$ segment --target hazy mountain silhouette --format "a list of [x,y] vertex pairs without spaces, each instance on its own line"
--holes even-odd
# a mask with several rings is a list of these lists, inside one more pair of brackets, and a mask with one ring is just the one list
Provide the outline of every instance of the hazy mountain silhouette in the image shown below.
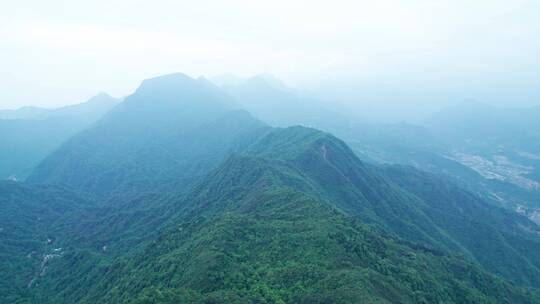
[[171,74],[143,81],[139,88],[98,122],[93,127],[73,137],[41,163],[28,178],[28,182],[61,184],[95,194],[109,194],[113,192],[123,195],[168,186],[174,183],[180,187],[188,185],[211,169],[243,136],[264,126],[264,124],[252,118],[245,112],[233,110],[232,101],[228,96],[204,79],[193,79],[181,74]]
[[0,119],[46,119],[54,117],[80,115],[82,119],[94,120],[98,118],[120,101],[112,97],[107,94],[102,92],[85,102],[52,109],[35,107],[24,107],[14,110],[0,110]]
[[18,110],[6,110],[0,111],[0,136],[2,140],[0,144],[0,179],[13,178],[24,179],[36,164],[70,137],[93,123],[116,105],[119,101],[101,92],[100,94],[83,103],[55,109],[29,108],[22,108]]
[[235,99],[240,107],[248,111],[258,118],[268,123],[273,126],[278,126],[283,127],[295,125],[302,125],[310,127],[315,127],[330,130],[349,123],[349,119],[335,110],[328,104],[314,98],[309,97],[285,85],[280,80],[269,74],[261,74],[247,79],[235,85],[226,85],[222,86],[223,90]]

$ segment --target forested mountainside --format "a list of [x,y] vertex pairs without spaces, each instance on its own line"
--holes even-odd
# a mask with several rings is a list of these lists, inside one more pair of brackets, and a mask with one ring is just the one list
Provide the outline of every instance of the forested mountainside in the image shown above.
[[18,110],[0,110],[0,168],[0,179],[11,179],[24,180],[37,164],[69,138],[90,125],[97,120],[117,104],[118,100],[102,93],[83,103],[56,109],[28,108],[22,108]]
[[139,89],[90,128],[74,136],[38,165],[25,183],[7,182],[0,184],[2,224],[0,235],[6,253],[2,262],[1,301],[15,303],[437,303],[540,303],[540,227],[526,217],[494,205],[451,181],[407,166],[379,165],[363,162],[345,142],[328,133],[305,127],[272,128],[237,108],[227,95],[203,79],[192,79],[182,74],[172,74],[144,81]]
[[[51,260],[48,272],[36,282],[34,297],[40,301],[67,302],[145,302],[203,301],[244,302],[248,301],[293,302],[354,302],[358,301],[417,302],[449,301],[454,302],[496,302],[502,299],[511,302],[534,302],[531,294],[489,273],[464,253],[446,249],[444,241],[429,243],[406,235],[399,237],[399,229],[393,230],[384,218],[378,219],[379,211],[371,196],[382,189],[387,192],[385,176],[371,168],[362,168],[371,188],[361,193],[367,198],[354,202],[326,189],[319,190],[317,177],[324,176],[333,179],[341,174],[348,179],[351,192],[361,184],[354,182],[354,173],[342,172],[340,168],[355,168],[363,164],[346,164],[347,161],[358,161],[343,143],[330,135],[310,129],[297,127],[268,132],[241,153],[231,155],[183,198],[171,197],[165,204],[170,213],[157,233],[141,242],[137,248],[115,248],[116,244],[104,245],[90,242],[86,244],[77,240],[62,244],[64,250],[58,259]],[[364,220],[355,214],[356,207],[372,213],[371,220]],[[404,208],[403,201],[386,202],[396,208]],[[59,288],[65,292],[53,296],[47,291]],[[131,228],[152,223],[126,223]],[[409,219],[409,225],[414,226],[417,219]],[[153,199],[149,198],[146,204],[152,204]],[[534,226],[522,218],[523,223]],[[333,185],[343,182],[338,179]]]
[[[115,264],[102,268],[107,274],[96,279],[100,283],[88,292],[79,291],[78,297],[70,299],[84,302],[180,303],[184,302],[241,303],[259,302],[276,303],[350,303],[365,302],[412,303],[453,302],[460,303],[507,302],[520,303],[535,302],[530,294],[487,273],[461,257],[394,238],[378,232],[309,195],[290,187],[290,180],[298,178],[295,172],[287,172],[262,158],[233,156],[195,190],[191,200],[182,203],[189,210],[175,217],[156,239],[134,255]],[[66,300],[56,296],[57,301]]]
[[83,199],[71,191],[64,188],[53,186],[32,186],[10,181],[0,181],[0,270],[0,303],[22,303],[30,301],[34,284],[39,277],[44,275],[47,271],[49,261],[60,256],[62,248],[58,246],[59,241],[53,227],[57,222],[79,213],[83,209],[91,206],[91,202]]

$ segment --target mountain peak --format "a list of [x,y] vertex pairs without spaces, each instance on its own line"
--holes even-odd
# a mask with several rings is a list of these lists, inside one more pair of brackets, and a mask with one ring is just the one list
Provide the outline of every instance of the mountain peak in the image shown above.
[[103,92],[100,92],[94,96],[90,98],[90,100],[97,99],[109,99],[113,98],[112,96],[107,93],[102,91]]
[[326,161],[328,161],[328,156],[332,154],[351,159],[355,157],[353,152],[340,140],[328,133],[315,129],[302,126],[292,126],[285,128],[276,128],[251,146],[246,152],[247,155],[253,155],[268,158],[287,160],[295,159],[302,155],[313,153],[320,155]]
[[83,104],[114,104],[118,102],[119,100],[109,95],[108,93],[104,92],[99,92],[98,94],[92,97]]
[[190,112],[186,108],[200,107],[214,108],[220,111],[234,107],[234,103],[226,94],[208,80],[202,77],[196,79],[181,73],[172,73],[144,80],[134,93],[126,98],[123,107],[135,105],[155,108],[157,104],[162,106],[167,104],[176,108],[165,110],[169,112],[173,111],[177,114],[183,112]]
[[196,84],[196,80],[184,74],[180,73],[172,73],[143,80],[136,93],[151,91],[160,91],[177,90],[187,86],[191,86]]
[[258,87],[269,87],[269,88],[278,90],[283,91],[290,91],[291,89],[279,79],[273,75],[268,73],[262,73],[256,75],[249,78],[245,81],[245,84],[254,85]]

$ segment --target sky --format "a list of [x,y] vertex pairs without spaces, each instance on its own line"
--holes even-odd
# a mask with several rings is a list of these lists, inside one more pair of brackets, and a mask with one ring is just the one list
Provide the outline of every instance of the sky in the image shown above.
[[2,2],[0,10],[0,108],[16,108],[29,105],[51,107],[81,102],[102,91],[117,97],[129,95],[143,79],[172,72],[182,72],[195,77],[202,75],[210,77],[228,72],[243,77],[264,72],[272,74],[293,86],[304,89],[329,100],[337,100],[359,106],[365,103],[383,103],[404,107],[408,102],[423,106],[473,100],[495,104],[525,106],[540,103],[540,0],[455,0],[299,1],[283,0],[263,1],[155,0],[151,1],[105,0],[82,1],[74,0],[19,0]]

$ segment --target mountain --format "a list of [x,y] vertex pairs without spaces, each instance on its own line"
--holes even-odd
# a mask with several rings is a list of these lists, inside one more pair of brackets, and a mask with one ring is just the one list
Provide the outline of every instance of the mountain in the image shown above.
[[219,82],[217,83],[226,83],[220,87],[236,100],[239,106],[248,111],[258,118],[273,126],[284,127],[301,124],[301,125],[326,129],[333,129],[337,126],[347,125],[349,119],[334,109],[335,105],[332,106],[314,98],[309,97],[283,84],[280,80],[269,74],[260,74],[241,81]]
[[105,197],[115,193],[124,196],[146,191],[155,191],[169,187],[187,187],[215,166],[228,151],[242,144],[242,138],[249,138],[250,134],[266,126],[245,112],[234,110],[234,102],[216,87],[204,79],[193,79],[182,74],[171,74],[143,81],[139,88],[93,126],[70,139],[41,163],[27,179],[32,183],[61,184],[94,195]]
[[[347,113],[340,107],[329,109],[328,105],[306,97],[277,81],[278,85],[272,85],[275,81],[267,81],[263,76],[222,85],[229,94],[239,100],[239,104],[272,125],[279,126],[288,126],[297,124],[318,128],[332,133],[345,140],[364,161],[379,164],[396,164],[409,165],[449,179],[495,205],[501,206],[525,215],[540,224],[540,156],[537,145],[539,136],[540,106],[526,109],[503,109],[476,102],[468,102],[445,109],[433,115],[421,125],[402,123],[383,124],[379,123],[368,123],[339,113]],[[364,113],[368,116],[372,114],[369,108],[364,108]]]
[[[7,200],[7,230],[19,229],[22,238],[37,241],[35,260],[26,262],[28,247],[17,245],[15,234],[5,244],[14,244],[4,259],[6,273],[0,287],[11,302],[32,303],[247,303],[540,303],[540,226],[512,210],[503,209],[454,180],[406,166],[366,163],[354,153],[371,142],[373,149],[396,146],[384,156],[393,157],[404,147],[410,151],[425,151],[437,156],[431,162],[435,164],[448,148],[435,137],[424,140],[431,133],[424,128],[404,124],[375,127],[369,131],[362,125],[341,132],[355,139],[353,148],[329,133],[300,126],[272,128],[238,108],[239,101],[203,78],[193,79],[181,74],[172,74],[145,80],[137,90],[91,127],[72,137],[37,166],[25,183],[6,182],[0,189]],[[48,220],[42,224],[32,216],[41,212]],[[44,207],[65,212],[42,211]]]
[[0,141],[0,179],[24,179],[30,172],[35,165],[67,139],[90,125],[115,106],[118,100],[102,93],[83,103],[56,109],[22,108],[18,110],[8,110],[0,111],[0,137],[4,140]]
[[[239,85],[228,88],[229,92],[240,100],[245,100],[242,105],[275,125],[291,125],[298,124],[315,127],[332,133],[346,141],[356,153],[365,161],[378,164],[396,164],[409,165],[449,179],[494,204],[526,215],[539,223],[540,205],[540,156],[537,150],[540,108],[499,108],[476,102],[469,102],[448,108],[434,115],[421,125],[402,123],[382,124],[348,119],[325,109],[326,116],[310,115],[318,119],[312,119],[305,114],[317,112],[317,103],[301,103],[302,98],[290,90],[278,90],[258,79],[259,87],[255,85]],[[258,99],[263,101],[250,105],[249,101]],[[298,109],[294,104],[303,104],[306,108]],[[366,108],[366,116],[371,112]]]
[[[299,127],[266,131],[244,148],[230,155],[204,177],[185,195],[171,197],[166,203],[172,211],[154,235],[140,244],[110,253],[101,249],[95,251],[72,244],[62,257],[53,261],[47,274],[39,280],[34,296],[40,301],[90,303],[166,303],[189,302],[239,303],[263,301],[277,303],[425,302],[482,303],[538,303],[531,293],[508,282],[537,287],[540,276],[537,270],[538,227],[523,217],[489,205],[463,190],[407,168],[380,168],[363,164],[342,141],[326,133]],[[52,296],[50,290],[60,291]],[[504,276],[506,281],[492,273]]]
[[87,101],[82,103],[52,109],[35,107],[24,107],[14,110],[0,110],[0,119],[21,119],[25,120],[34,119],[45,119],[63,116],[81,116],[80,119],[96,120],[118,103],[118,100],[102,92],[91,98]]
[[[540,228],[522,216],[494,207],[450,183],[446,183],[429,174],[423,175],[416,173],[412,168],[403,169],[404,173],[396,175],[399,170],[388,171],[361,162],[345,143],[330,135],[305,128],[291,128],[276,131],[265,138],[258,146],[258,155],[269,155],[291,163],[291,167],[295,168],[304,181],[301,189],[315,193],[336,207],[360,218],[365,222],[375,224],[387,231],[414,242],[447,249],[453,252],[460,251],[483,264],[488,269],[518,282],[534,285],[539,285],[540,266],[537,255],[528,250],[540,246],[538,234]],[[476,234],[480,237],[496,238],[482,245],[470,237]],[[505,260],[509,255],[513,257],[503,263],[499,264],[492,262]],[[412,177],[416,178],[416,184],[409,181]],[[513,267],[505,268],[514,263],[521,264]],[[441,215],[441,207],[446,208]],[[289,155],[293,151],[300,151]],[[486,252],[493,252],[494,256]]]
[[[522,213],[539,222],[540,202],[540,156],[537,150],[540,111],[539,106],[528,109],[502,109],[479,103],[469,102],[448,108],[434,115],[420,126],[407,123],[395,123],[391,124],[369,123],[340,114],[346,112],[338,106],[330,110],[328,105],[280,85],[272,85],[275,81],[267,81],[265,77],[254,77],[241,82],[237,81],[222,87],[232,96],[239,100],[239,104],[256,116],[276,126],[288,126],[298,124],[318,128],[335,134],[346,141],[363,160],[379,164],[400,164],[409,165],[450,179],[494,204]],[[365,116],[372,113],[369,108],[364,108]]]

